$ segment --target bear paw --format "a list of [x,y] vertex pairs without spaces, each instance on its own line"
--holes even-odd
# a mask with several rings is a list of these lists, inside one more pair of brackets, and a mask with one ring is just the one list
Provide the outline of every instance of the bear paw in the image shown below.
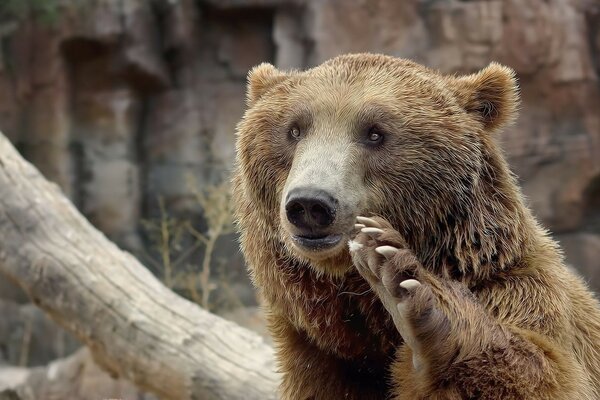
[[431,275],[427,273],[399,233],[384,219],[378,218],[357,217],[356,228],[358,232],[355,238],[348,243],[354,264],[361,275],[369,284],[391,316],[397,329],[413,353],[413,363],[416,368],[420,368],[421,363],[419,355],[424,345],[422,338],[426,331],[444,336],[447,329],[447,319],[437,306],[431,284]]
[[368,218],[359,216],[355,228],[359,230],[355,238],[349,242],[349,247],[355,265],[361,274],[371,285],[381,289],[385,289],[390,295],[399,300],[408,295],[410,291],[420,285],[419,278],[420,263],[401,236],[388,222],[381,218]]

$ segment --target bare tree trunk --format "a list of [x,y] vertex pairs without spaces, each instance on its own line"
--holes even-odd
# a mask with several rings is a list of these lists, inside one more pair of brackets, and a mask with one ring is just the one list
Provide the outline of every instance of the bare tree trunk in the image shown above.
[[170,399],[275,399],[279,377],[274,371],[272,349],[256,334],[211,314],[167,289],[131,255],[119,249],[89,223],[61,193],[57,186],[46,181],[35,168],[23,160],[6,138],[0,134],[0,271],[19,284],[37,305],[86,344],[97,362],[112,373],[129,379],[141,388]]

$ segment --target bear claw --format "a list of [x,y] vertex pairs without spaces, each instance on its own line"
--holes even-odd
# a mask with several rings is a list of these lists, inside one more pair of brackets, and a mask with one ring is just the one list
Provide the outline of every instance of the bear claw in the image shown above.
[[355,229],[359,229],[359,230],[366,227],[364,224],[360,224],[358,223],[354,225]]
[[377,228],[381,228],[381,225],[376,221],[372,219],[367,217],[357,216],[356,218],[359,223],[368,226]]
[[385,245],[387,246],[380,246],[375,249],[376,252],[382,255],[387,259],[389,259],[393,257],[399,251],[396,247]]
[[378,235],[384,232],[383,230],[378,228],[372,227],[366,227],[361,229],[361,232],[367,234],[372,235],[370,236]]
[[421,283],[418,281],[414,279],[408,279],[403,281],[398,285],[401,287],[409,291],[412,291],[421,286]]

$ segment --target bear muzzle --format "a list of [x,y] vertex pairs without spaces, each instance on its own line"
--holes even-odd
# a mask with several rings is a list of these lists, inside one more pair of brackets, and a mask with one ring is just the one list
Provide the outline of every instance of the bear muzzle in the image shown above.
[[333,195],[324,190],[318,188],[304,187],[299,187],[292,190],[287,194],[285,205],[285,214],[288,221],[293,227],[295,232],[292,236],[294,243],[306,249],[314,251],[319,251],[331,248],[335,246],[341,242],[343,235],[339,234],[331,233],[331,228],[336,220],[336,216],[339,202]]

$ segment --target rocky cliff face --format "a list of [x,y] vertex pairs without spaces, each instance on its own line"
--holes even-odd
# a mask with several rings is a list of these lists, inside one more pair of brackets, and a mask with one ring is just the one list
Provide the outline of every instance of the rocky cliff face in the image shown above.
[[41,18],[39,10],[6,19],[0,26],[0,128],[47,177],[57,182],[92,222],[124,247],[136,250],[143,246],[139,221],[157,217],[160,197],[170,212],[199,222],[201,211],[190,190],[190,178],[201,188],[226,178],[234,156],[234,128],[243,111],[245,76],[249,67],[266,60],[282,68],[308,68],[340,53],[367,51],[409,57],[448,73],[475,71],[494,59],[516,69],[522,89],[522,112],[517,124],[500,137],[537,215],[562,242],[569,260],[600,288],[600,54],[600,4],[584,0],[406,0],[204,0],[87,0],[83,1],[47,0],[58,8],[53,18]]

